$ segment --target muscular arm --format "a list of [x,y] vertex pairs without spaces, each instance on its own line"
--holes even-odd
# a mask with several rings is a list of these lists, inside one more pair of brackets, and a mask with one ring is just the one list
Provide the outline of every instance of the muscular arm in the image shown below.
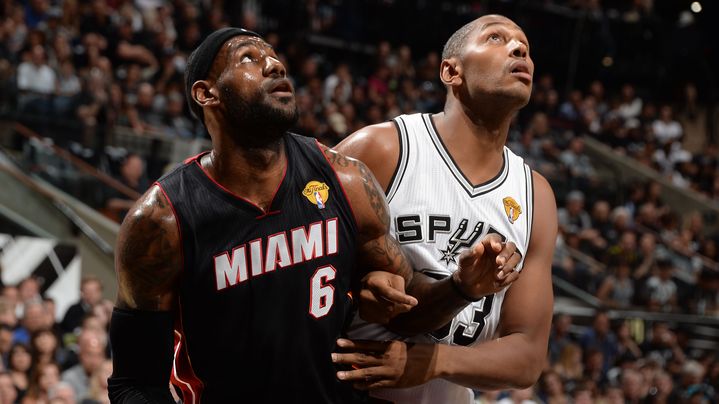
[[[411,335],[423,332],[433,331],[440,328],[452,320],[468,303],[454,291],[449,278],[438,281],[419,272],[415,272],[411,282],[407,284],[406,289],[407,293],[417,298],[419,304],[410,311],[397,316],[388,324],[388,328],[400,334]],[[380,188],[386,191],[399,160],[399,140],[397,130],[393,123],[389,122],[366,127],[350,135],[334,148],[338,151],[350,157],[358,159],[365,163],[375,176]]]
[[344,188],[353,210],[358,227],[359,239],[359,258],[362,269],[369,271],[384,271],[399,275],[408,283],[412,279],[413,271],[395,239],[389,235],[389,211],[382,190],[374,177],[365,164],[358,160],[346,157],[342,154],[329,148],[323,147],[324,152],[337,174]]
[[123,222],[118,238],[115,263],[118,281],[118,296],[111,324],[111,332],[113,355],[113,374],[108,387],[114,403],[172,402],[168,387],[172,358],[173,329],[172,325],[178,280],[181,272],[180,239],[176,221],[171,208],[160,188],[156,185],[138,200]]
[[499,338],[471,347],[440,345],[436,346],[436,375],[459,384],[481,389],[494,390],[510,388],[525,388],[535,383],[539,376],[545,361],[553,307],[553,296],[551,276],[551,263],[557,232],[556,204],[552,190],[546,180],[534,172],[535,197],[532,233],[522,275],[507,292],[503,304],[498,332]]

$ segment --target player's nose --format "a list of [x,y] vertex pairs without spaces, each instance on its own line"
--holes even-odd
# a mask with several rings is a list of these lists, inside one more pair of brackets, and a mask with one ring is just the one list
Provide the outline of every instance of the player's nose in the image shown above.
[[528,52],[527,46],[522,42],[514,39],[509,43],[510,56],[516,58],[526,59]]
[[266,56],[265,61],[264,70],[265,76],[286,77],[286,71],[285,67],[282,62],[278,59],[271,56]]

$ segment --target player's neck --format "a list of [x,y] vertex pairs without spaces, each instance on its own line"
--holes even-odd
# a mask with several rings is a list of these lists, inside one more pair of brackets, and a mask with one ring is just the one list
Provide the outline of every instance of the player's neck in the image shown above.
[[265,209],[271,200],[283,177],[286,169],[287,161],[283,138],[261,146],[248,146],[239,144],[227,138],[217,140],[213,139],[213,151],[205,155],[201,161],[202,166],[213,179],[234,193],[248,200]]
[[501,153],[505,144],[513,116],[516,111],[512,110],[498,110],[497,106],[488,105],[470,108],[460,103],[455,99],[448,100],[441,119],[447,130],[442,134],[443,140],[447,137],[455,137],[457,142],[462,142],[466,147],[475,151],[480,151],[492,153]]

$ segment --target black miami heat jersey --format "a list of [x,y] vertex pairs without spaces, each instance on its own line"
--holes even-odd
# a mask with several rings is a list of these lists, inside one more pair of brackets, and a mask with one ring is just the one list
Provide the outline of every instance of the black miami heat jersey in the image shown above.
[[351,289],[353,277],[357,227],[350,205],[333,169],[315,140],[287,133],[284,138],[287,161],[285,175],[267,211],[235,195],[211,179],[200,165],[201,155],[191,159],[157,181],[172,205],[182,238],[183,270],[175,330],[175,357],[172,373],[172,383],[183,391],[184,403],[340,403],[364,401],[349,384],[338,381],[331,357],[336,341],[353,315]]

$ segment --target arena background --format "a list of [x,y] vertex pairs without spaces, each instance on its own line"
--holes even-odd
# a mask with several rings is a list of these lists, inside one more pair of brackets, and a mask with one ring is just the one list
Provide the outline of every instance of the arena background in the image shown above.
[[[536,68],[533,98],[517,117],[507,145],[551,181],[560,211],[560,232],[553,267],[556,304],[547,370],[534,388],[519,392],[482,393],[480,402],[530,399],[540,402],[594,401],[717,402],[719,375],[717,349],[719,338],[719,148],[719,59],[716,2],[671,0],[481,1],[329,0],[319,1],[2,0],[0,4],[0,263],[3,291],[0,300],[0,337],[6,324],[16,342],[39,328],[51,328],[62,342],[55,359],[62,370],[72,368],[78,334],[87,328],[106,340],[108,300],[92,303],[90,320],[70,326],[62,322],[68,307],[80,300],[80,278],[93,276],[103,282],[105,299],[114,299],[113,245],[124,210],[157,178],[179,161],[209,147],[207,133],[190,117],[183,95],[182,75],[187,55],[209,31],[230,24],[256,30],[277,48],[295,85],[302,117],[294,130],[332,145],[356,129],[405,113],[441,111],[445,94],[437,75],[442,45],[458,27],[485,13],[501,13],[515,20],[528,35]],[[100,403],[107,399],[99,367],[87,381],[93,392],[75,391],[78,402],[86,396]],[[37,300],[50,315],[39,327],[22,308]],[[34,351],[32,368],[17,370],[8,362],[11,345],[0,343],[4,368],[29,375],[39,369]]]

